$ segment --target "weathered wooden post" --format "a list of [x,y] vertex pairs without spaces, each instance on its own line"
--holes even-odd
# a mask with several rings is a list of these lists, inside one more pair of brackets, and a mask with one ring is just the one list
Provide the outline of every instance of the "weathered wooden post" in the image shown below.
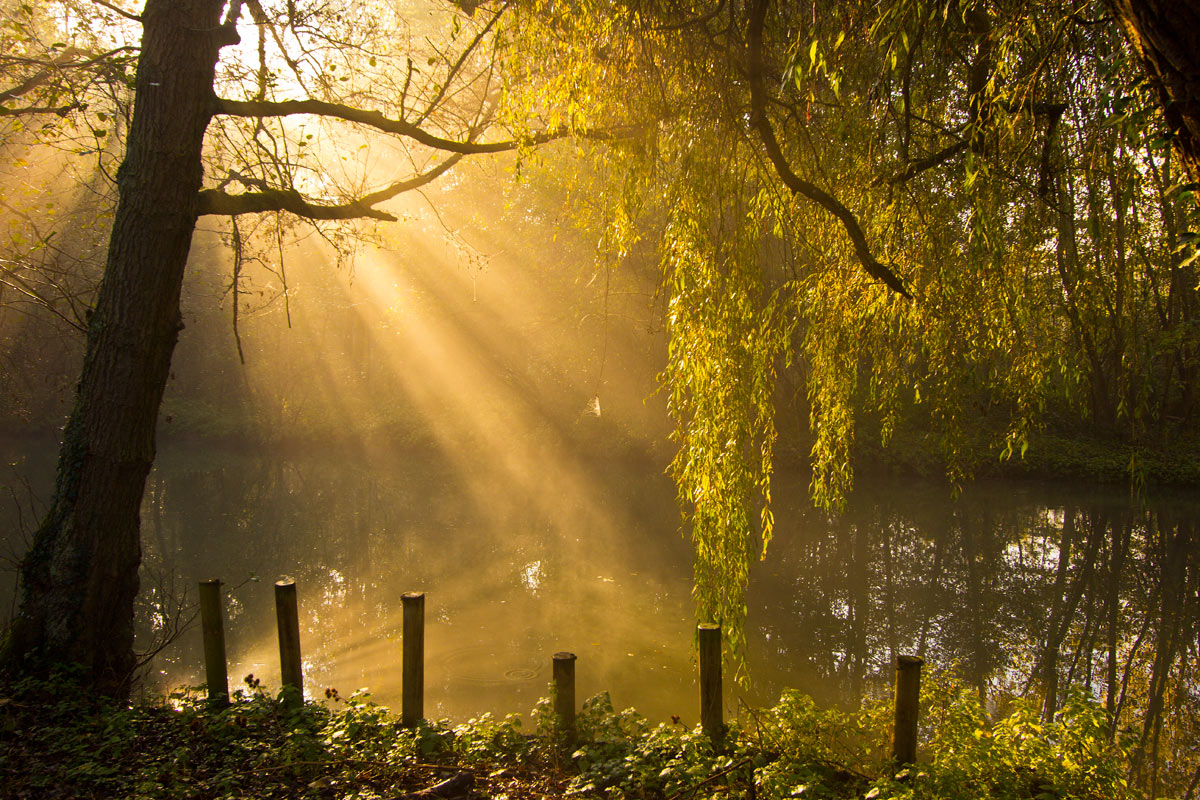
[[294,580],[280,580],[275,583],[275,595],[281,670],[281,682],[285,688],[292,687],[295,691],[295,699],[303,700],[303,683],[298,616],[297,594]]
[[702,728],[717,748],[723,743],[724,734],[722,688],[722,658],[721,625],[712,623],[700,623],[698,629],[700,696],[700,714]]
[[425,597],[424,593],[415,593],[402,594],[403,620],[402,695],[402,723],[407,727],[415,727],[423,717],[424,649],[424,617]]
[[895,720],[893,744],[893,759],[898,764],[913,764],[916,760],[919,716],[920,674],[923,661],[920,657],[901,655],[897,657],[895,691]]
[[556,719],[559,725],[563,744],[567,746],[574,745],[576,738],[575,677],[576,654],[568,652],[558,652],[553,655],[553,677],[555,693],[554,704]]
[[199,595],[207,690],[210,705],[220,708],[229,705],[228,679],[223,626],[223,612],[220,579],[212,579],[199,582]]

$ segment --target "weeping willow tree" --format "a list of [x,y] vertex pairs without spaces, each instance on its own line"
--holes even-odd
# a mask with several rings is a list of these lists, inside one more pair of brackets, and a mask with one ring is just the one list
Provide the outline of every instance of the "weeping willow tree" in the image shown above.
[[777,370],[787,362],[798,318],[793,277],[786,272],[791,241],[784,233],[792,200],[772,187],[769,165],[756,161],[754,143],[730,120],[738,111],[732,106],[710,113],[736,98],[738,53],[719,47],[688,52],[689,40],[675,24],[623,7],[604,4],[557,9],[547,4],[517,11],[512,60],[502,72],[525,91],[510,93],[512,125],[532,106],[563,109],[563,123],[580,128],[626,125],[645,133],[591,154],[606,180],[582,191],[596,194],[602,246],[621,258],[640,248],[653,247],[660,261],[670,351],[664,374],[669,409],[678,422],[678,454],[672,466],[681,505],[687,509],[696,552],[695,587],[700,618],[723,620],[735,644],[740,644],[747,573],[751,559],[770,539],[772,524],[769,497],[775,438],[773,397]]
[[579,191],[601,199],[601,246],[617,256],[653,250],[661,271],[670,346],[664,379],[679,448],[671,469],[696,553],[695,581],[699,617],[724,622],[735,650],[741,649],[748,567],[772,539],[771,484],[778,407],[787,401],[777,382],[784,370],[800,375],[811,434],[812,498],[836,510],[853,484],[853,449],[863,437],[888,445],[901,432],[936,453],[952,482],[967,480],[981,459],[1023,459],[1048,423],[1138,447],[1195,430],[1196,280],[1189,214],[1194,207],[1162,128],[1153,97],[1103,4],[908,0],[823,4],[585,0],[564,4],[544,0],[514,7],[504,57],[508,122],[516,127],[531,108],[558,115],[556,122],[578,130],[622,124],[644,133],[582,154],[598,164],[604,180]]

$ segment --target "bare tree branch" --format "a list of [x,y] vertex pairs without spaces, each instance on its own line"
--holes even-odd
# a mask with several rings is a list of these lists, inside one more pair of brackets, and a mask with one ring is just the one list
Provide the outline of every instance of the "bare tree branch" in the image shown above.
[[309,219],[332,220],[343,220],[363,218],[371,218],[386,221],[397,221],[395,216],[371,207],[359,201],[335,205],[329,205],[312,202],[295,190],[287,189],[230,194],[214,189],[206,189],[199,193],[199,215],[235,216],[242,214],[275,211],[286,211]]
[[[132,46],[123,46],[89,57],[82,61],[72,61],[76,56],[88,54],[75,48],[67,48],[61,53],[45,62],[34,62],[45,64],[40,70],[19,84],[8,89],[0,90],[0,102],[5,102],[25,95],[44,84],[54,75],[64,70],[87,68],[124,51],[136,51],[140,48]],[[41,110],[37,113],[47,113]]]
[[5,102],[25,95],[47,82],[54,74],[79,52],[73,48],[69,48],[57,56],[49,60],[43,68],[17,85],[5,90],[0,90],[0,102]]
[[256,25],[266,28],[270,33],[282,57],[288,65],[300,86],[307,92],[308,88],[298,61],[291,57],[276,26],[267,15],[257,0],[246,0],[246,4]]
[[[69,315],[58,307],[54,297],[49,297],[41,292],[14,269],[9,267],[5,262],[0,261],[0,283],[24,298],[24,302],[49,312],[67,325],[80,333],[86,333],[86,325],[80,316],[71,297],[64,292],[61,287],[52,280],[44,279],[45,283],[53,287],[59,294],[59,298],[67,301],[72,313]],[[8,306],[16,306],[15,302],[7,301]]]
[[[417,123],[423,122],[430,116],[444,97],[453,80],[462,68],[467,59],[479,46],[486,36],[496,24],[507,10],[510,5],[505,1],[493,15],[491,19],[476,35],[469,45],[462,51],[457,60],[451,67],[446,77],[441,83],[434,97],[427,103],[426,108],[417,119]],[[409,63],[411,69],[411,59]]]
[[250,118],[291,116],[305,114],[337,119],[369,126],[383,132],[407,137],[428,147],[462,155],[507,152],[523,146],[538,145],[570,136],[594,139],[616,139],[631,136],[635,129],[626,127],[607,130],[577,131],[562,127],[532,134],[525,138],[493,142],[458,141],[434,135],[410,122],[386,117],[380,112],[360,109],[345,105],[312,99],[283,101],[240,101],[214,97],[215,114]]
[[343,204],[323,204],[311,201],[293,189],[278,189],[232,194],[227,193],[220,189],[206,189],[199,193],[199,215],[235,216],[241,214],[274,211],[286,211],[308,219],[327,220],[344,220],[368,218],[386,221],[397,221],[396,216],[373,207],[380,203],[434,181],[461,160],[463,154],[454,154],[433,168],[412,178],[396,182],[384,188]]
[[877,184],[885,182],[891,184],[903,183],[921,173],[928,170],[939,166],[967,148],[968,144],[967,140],[961,140],[944,148],[937,152],[925,157],[908,163],[906,167],[892,175],[887,177],[881,176],[873,182]]
[[20,108],[9,108],[0,106],[0,116],[23,116],[47,114],[54,114],[62,117],[81,106],[77,103],[64,106],[52,107],[36,106],[32,106]]
[[92,0],[90,1],[116,13],[123,17],[139,23],[143,21],[140,15],[127,11],[106,0]]

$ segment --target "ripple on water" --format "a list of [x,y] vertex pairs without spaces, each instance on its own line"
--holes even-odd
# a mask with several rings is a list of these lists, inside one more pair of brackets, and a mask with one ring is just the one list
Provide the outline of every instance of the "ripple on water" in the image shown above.
[[475,645],[456,649],[448,652],[440,658],[440,663],[447,678],[475,684],[502,684],[530,682],[540,678],[546,667],[535,654],[516,647],[504,646]]

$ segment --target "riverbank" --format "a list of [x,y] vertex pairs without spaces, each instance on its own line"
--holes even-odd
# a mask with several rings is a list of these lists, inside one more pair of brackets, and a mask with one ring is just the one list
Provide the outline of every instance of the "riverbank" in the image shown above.
[[1142,796],[1126,787],[1130,751],[1120,740],[1109,742],[1103,710],[1078,695],[1068,699],[1053,722],[1042,724],[1031,705],[1013,700],[998,717],[988,718],[970,692],[935,674],[923,690],[923,726],[917,766],[897,771],[886,756],[890,710],[882,700],[853,713],[822,709],[806,696],[787,691],[774,709],[744,710],[741,722],[730,727],[726,748],[717,751],[702,732],[673,723],[653,727],[631,710],[616,712],[603,694],[585,703],[578,717],[579,742],[563,749],[547,702],[539,703],[534,730],[525,730],[519,717],[474,719],[458,725],[443,721],[406,730],[396,717],[361,693],[344,698],[330,688],[324,702],[290,707],[267,693],[252,677],[227,709],[210,711],[198,694],[184,691],[120,706],[94,700],[65,682],[0,685],[0,798],[361,798],[536,798],[565,796],[675,800],[698,797],[764,798],[1031,798],[1064,797],[1121,799]]
[[[1079,433],[1072,435],[1039,431],[1031,436],[1024,451],[1005,452],[999,432],[988,435],[980,435],[963,444],[957,467],[963,476],[962,483],[993,479],[1023,479],[1100,484],[1135,492],[1158,488],[1192,488],[1200,486],[1200,440],[1184,437],[1155,445],[1146,443],[1134,444]],[[861,437],[852,449],[851,458],[856,474],[864,476],[884,475],[917,477],[933,480],[944,480],[951,470],[938,442],[928,433],[902,431],[885,447],[869,435]],[[789,459],[797,465],[807,465],[807,452],[792,451]]]

